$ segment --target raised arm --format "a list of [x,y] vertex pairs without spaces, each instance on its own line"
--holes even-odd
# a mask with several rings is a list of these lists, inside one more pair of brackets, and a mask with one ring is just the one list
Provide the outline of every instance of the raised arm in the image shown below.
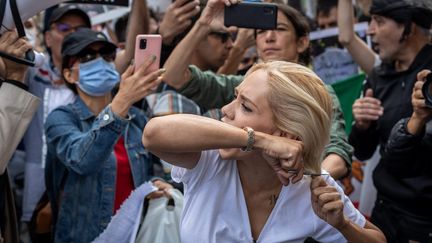
[[368,74],[372,71],[377,57],[375,53],[355,34],[354,29],[354,9],[351,0],[338,0],[338,19],[339,37],[339,41],[349,52],[353,58],[359,65],[364,72]]
[[[212,119],[196,115],[176,114],[151,119],[147,124],[144,130],[143,137],[144,146],[151,152],[160,158],[174,165],[190,169],[195,167],[200,158],[201,151],[205,150],[227,148],[242,148],[248,145],[249,136],[248,132],[243,129]],[[267,160],[283,184],[289,183],[288,179],[294,176],[287,173],[282,172],[282,164],[286,164],[283,168],[293,167],[291,166],[284,167],[288,164],[294,164],[295,166],[301,163],[302,146],[301,142],[285,137],[277,136],[255,131],[254,136],[253,149],[273,158],[276,160]]]
[[163,44],[168,46],[173,44],[174,39],[188,29],[192,22],[192,18],[197,15],[200,11],[199,0],[192,0],[194,1],[186,0],[176,0],[169,5],[159,26],[159,33],[162,37]]
[[188,70],[188,66],[191,62],[194,49],[207,35],[211,30],[212,27],[218,27],[223,28],[223,14],[225,3],[230,4],[239,2],[236,0],[229,0],[225,1],[221,0],[209,0],[199,19],[188,34],[183,39],[176,47],[168,59],[165,63],[164,67],[167,71],[164,75],[164,82],[176,89],[182,88],[190,79],[190,71]]
[[122,76],[119,91],[110,104],[101,111],[97,116],[88,131],[84,132],[77,125],[76,119],[80,119],[67,107],[62,107],[55,110],[49,114],[45,124],[45,130],[48,147],[68,169],[72,170],[81,175],[91,174],[100,169],[101,164],[109,157],[117,140],[121,135],[124,129],[133,118],[127,118],[129,109],[133,104],[147,95],[156,87],[160,84],[160,76],[163,70],[158,70],[148,74],[147,69],[154,60],[148,60],[134,73],[134,68],[131,64]]
[[149,121],[144,129],[143,140],[144,146],[150,151],[165,161],[178,166],[188,168],[194,168],[200,157],[201,151],[210,149],[229,148],[240,148],[246,146],[247,142],[247,132],[241,129],[216,120],[204,117],[191,115],[179,114],[153,118]]
[[147,1],[143,0],[134,0],[132,4],[131,11],[128,22],[125,50],[120,51],[117,55],[115,62],[116,68],[119,73],[123,73],[126,69],[130,63],[134,56],[135,48],[135,39],[138,34],[147,34],[149,31],[149,14],[147,5]]
[[220,74],[227,74],[225,75],[233,74],[233,75],[237,74],[239,64],[240,64],[246,51],[255,44],[254,31],[253,29],[239,29],[237,36],[232,49],[231,49],[228,57],[225,61],[222,67],[220,67],[217,73]]
[[210,27],[209,26],[198,21],[191,30],[176,47],[171,54],[165,63],[164,68],[167,70],[163,77],[164,82],[176,89],[182,88],[190,79],[190,72],[188,67],[191,62],[193,54],[194,48],[196,46],[205,38],[210,31]]

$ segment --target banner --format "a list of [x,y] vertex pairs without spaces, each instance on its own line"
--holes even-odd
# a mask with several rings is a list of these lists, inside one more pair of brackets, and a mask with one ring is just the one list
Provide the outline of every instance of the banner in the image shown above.
[[[359,66],[353,59],[350,54],[338,41],[338,35],[339,29],[336,27],[327,29],[315,31],[310,33],[311,47],[311,53],[313,57],[312,66],[316,74],[327,84],[331,84],[336,82],[358,74]],[[370,39],[367,34],[368,25],[367,21],[362,23],[359,23],[354,26],[354,30],[362,40],[370,45]]]
[[73,0],[71,1],[67,1],[70,3],[77,3],[94,4],[113,5],[120,6],[129,7],[129,0]]

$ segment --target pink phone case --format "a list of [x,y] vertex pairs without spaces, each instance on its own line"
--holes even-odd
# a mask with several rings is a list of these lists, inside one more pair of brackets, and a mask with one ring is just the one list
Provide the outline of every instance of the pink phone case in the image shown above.
[[155,71],[159,69],[160,63],[161,47],[162,39],[161,35],[139,35],[136,37],[135,54],[134,60],[135,64],[135,72],[143,64],[153,56],[156,56],[156,59],[147,70],[147,73]]

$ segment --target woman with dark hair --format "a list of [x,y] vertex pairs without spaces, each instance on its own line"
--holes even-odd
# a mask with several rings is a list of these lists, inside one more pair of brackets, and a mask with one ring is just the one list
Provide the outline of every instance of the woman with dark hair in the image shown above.
[[[223,23],[223,12],[224,6],[211,1],[207,4],[213,4],[212,8],[206,7],[197,23],[175,49],[165,64],[166,72],[164,76],[164,81],[176,89],[183,95],[191,99],[205,109],[221,108],[233,99],[235,95],[234,90],[243,80],[244,76],[224,75],[219,75],[209,72],[203,72],[194,66],[189,66],[193,53],[191,47],[195,46],[214,28],[220,28]],[[284,4],[278,4],[277,26],[276,30],[256,30],[256,45],[259,58],[265,62],[273,60],[294,62],[306,65],[310,62],[309,47],[309,28],[307,20],[300,12]],[[351,164],[352,148],[347,142],[345,131],[345,124],[339,102],[332,88],[327,86],[333,101],[334,114],[332,118],[332,127],[329,144],[325,148],[325,157],[322,165],[334,178],[338,179],[348,174]]]
[[[48,149],[46,164],[46,185],[52,208],[55,230],[54,242],[89,242],[96,238],[107,226],[112,216],[132,191],[144,182],[153,178],[153,161],[151,155],[146,151],[141,142],[142,131],[147,121],[146,115],[131,105],[149,94],[160,82],[160,76],[164,70],[158,70],[150,73],[146,70],[154,60],[149,60],[134,73],[132,64],[121,77],[114,66],[116,46],[107,40],[103,34],[84,28],[65,37],[62,46],[63,63],[61,72],[65,82],[77,96],[76,100],[71,104],[57,108],[49,114],[45,124],[46,138]],[[116,96],[112,98],[111,89],[120,82],[120,87]],[[158,182],[163,188],[169,185]]]

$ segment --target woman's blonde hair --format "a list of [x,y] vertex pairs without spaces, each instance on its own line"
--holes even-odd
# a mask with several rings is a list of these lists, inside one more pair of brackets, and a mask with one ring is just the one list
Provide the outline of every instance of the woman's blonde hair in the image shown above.
[[273,113],[276,127],[280,130],[298,137],[303,143],[304,161],[304,165],[305,169],[315,173],[320,173],[324,147],[328,144],[331,123],[332,109],[332,100],[323,82],[314,72],[307,68],[298,64],[281,61],[274,61],[255,65],[249,70],[246,76],[257,70],[264,70],[267,74],[267,80],[269,87],[269,93],[268,100]]

